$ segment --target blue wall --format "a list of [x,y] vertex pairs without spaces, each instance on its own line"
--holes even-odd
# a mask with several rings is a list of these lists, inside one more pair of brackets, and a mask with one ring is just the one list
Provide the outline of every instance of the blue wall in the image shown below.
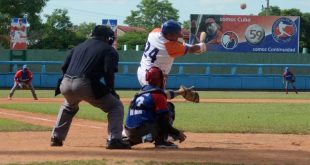
[[[310,64],[240,64],[218,63],[175,63],[174,65],[175,73],[169,75],[168,82],[168,88],[177,88],[181,85],[190,86],[195,86],[196,89],[234,89],[238,90],[247,89],[274,90],[272,89],[283,89],[282,79],[281,75],[283,70],[286,66],[296,69],[310,69]],[[12,72],[4,73],[0,73],[0,87],[9,88],[13,86],[13,79],[15,72],[18,68],[17,66],[23,64],[28,64],[28,66],[33,64],[41,66],[41,72],[34,72],[33,85],[37,88],[54,88],[58,79],[62,75],[59,73],[51,73],[46,71],[46,67],[50,65],[61,64],[61,61],[0,61],[0,67],[3,65],[12,65]],[[121,71],[116,76],[116,88],[121,89],[136,89],[140,88],[135,70],[131,72],[129,68],[137,68],[140,63],[134,62],[121,62],[119,66]],[[310,89],[310,72],[309,75],[296,75],[296,85],[298,89],[306,90]],[[213,68],[225,68],[223,67],[229,68],[229,73],[212,73]],[[268,68],[277,69],[281,71],[277,74],[271,74],[264,72]],[[241,74],[241,68],[248,70],[250,68],[255,71],[250,74]],[[189,72],[185,72],[188,68],[195,67],[204,72],[194,73],[193,69]]]

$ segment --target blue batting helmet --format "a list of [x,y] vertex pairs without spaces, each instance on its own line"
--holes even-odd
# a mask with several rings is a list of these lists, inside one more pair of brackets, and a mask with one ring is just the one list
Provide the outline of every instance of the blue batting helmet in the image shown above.
[[165,22],[164,23],[162,26],[161,32],[164,34],[178,34],[181,30],[181,26],[179,22],[173,20],[169,20]]
[[25,69],[27,69],[27,65],[25,63],[22,68]]

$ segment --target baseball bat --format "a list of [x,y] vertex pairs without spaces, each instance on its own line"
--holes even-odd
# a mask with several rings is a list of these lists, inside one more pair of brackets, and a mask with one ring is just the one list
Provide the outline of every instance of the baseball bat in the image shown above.
[[206,32],[202,32],[201,31],[200,36],[199,42],[201,43],[205,43],[206,36]]
[[198,15],[198,17],[196,23],[196,27],[195,36],[197,36],[198,32],[200,27],[199,26],[202,20],[202,14]]
[[199,29],[200,22],[202,21],[202,14],[201,14],[199,15],[198,15],[195,27],[196,27],[194,35],[192,38],[193,38],[190,42],[190,44],[194,44],[198,39],[198,36],[197,36]]

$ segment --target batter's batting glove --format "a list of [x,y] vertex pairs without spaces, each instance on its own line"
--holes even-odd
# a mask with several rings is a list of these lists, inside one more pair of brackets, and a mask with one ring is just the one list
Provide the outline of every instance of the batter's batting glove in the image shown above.
[[193,89],[194,88],[193,86],[189,88],[185,87],[186,86],[181,85],[179,89],[180,92],[182,92],[182,96],[185,97],[183,98],[191,102],[198,103],[200,102],[198,101],[200,101],[198,92]]

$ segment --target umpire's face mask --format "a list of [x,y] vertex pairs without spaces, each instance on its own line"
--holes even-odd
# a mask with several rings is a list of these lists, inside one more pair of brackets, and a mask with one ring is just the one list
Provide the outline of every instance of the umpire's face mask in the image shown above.
[[114,31],[111,29],[109,29],[107,33],[107,40],[109,45],[112,45],[114,42],[115,38]]
[[114,35],[109,37],[108,38],[108,43],[109,45],[113,45],[115,39]]
[[93,30],[91,36],[95,38],[98,38],[106,42],[110,45],[112,45],[115,39],[114,32],[109,26],[101,25],[97,25]]

